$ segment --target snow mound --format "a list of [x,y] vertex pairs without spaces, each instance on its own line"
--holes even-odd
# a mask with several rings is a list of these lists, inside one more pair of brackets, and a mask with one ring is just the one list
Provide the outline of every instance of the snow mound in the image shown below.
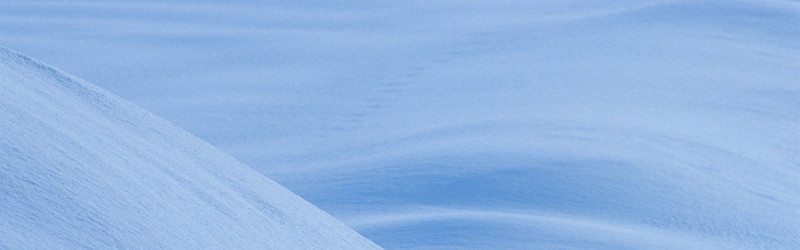
[[0,248],[228,248],[379,248],[375,244],[283,187],[216,149],[207,143],[155,116],[95,86],[9,50],[0,48]]

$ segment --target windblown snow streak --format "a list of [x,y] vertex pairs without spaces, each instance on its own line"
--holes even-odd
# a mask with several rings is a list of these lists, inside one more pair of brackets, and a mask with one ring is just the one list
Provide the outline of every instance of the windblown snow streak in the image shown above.
[[371,242],[294,194],[202,141],[153,115],[96,87],[8,50],[0,49],[0,248],[250,248],[379,248]]
[[256,3],[248,0],[224,4],[174,1],[170,3],[122,2],[94,4],[10,2],[0,5],[0,43],[55,63],[133,101],[219,147],[337,217],[386,248],[470,247],[474,248],[589,247],[760,248],[800,248],[800,102],[800,5],[795,1],[609,1],[591,1],[376,1]]

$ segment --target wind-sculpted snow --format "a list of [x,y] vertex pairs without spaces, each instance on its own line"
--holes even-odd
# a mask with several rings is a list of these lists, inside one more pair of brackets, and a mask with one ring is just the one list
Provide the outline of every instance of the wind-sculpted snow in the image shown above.
[[800,243],[800,114],[800,5],[795,1],[736,1],[727,1],[366,1],[263,4],[247,1],[225,4],[191,2],[78,4],[6,3],[0,23],[0,43],[32,54],[85,77],[192,132],[272,178],[386,248],[721,248],[799,249]]
[[0,48],[0,163],[0,248],[241,248],[379,248],[371,242],[289,191],[193,136],[148,113],[100,89],[16,53]]

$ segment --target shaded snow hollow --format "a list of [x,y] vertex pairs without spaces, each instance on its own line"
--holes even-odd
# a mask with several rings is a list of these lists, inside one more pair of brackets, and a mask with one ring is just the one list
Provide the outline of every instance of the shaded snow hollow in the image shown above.
[[0,48],[0,248],[43,248],[66,247],[111,248],[250,248],[380,248],[373,243],[311,204],[231,157],[224,154],[209,144],[124,100],[88,83],[9,50]]

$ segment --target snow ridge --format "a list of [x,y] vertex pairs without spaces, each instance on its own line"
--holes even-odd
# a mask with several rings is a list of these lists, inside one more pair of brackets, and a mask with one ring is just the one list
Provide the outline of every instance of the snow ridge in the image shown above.
[[375,244],[283,187],[216,149],[209,144],[120,98],[88,83],[5,48],[0,48],[0,248],[131,248],[312,248],[380,248]]

